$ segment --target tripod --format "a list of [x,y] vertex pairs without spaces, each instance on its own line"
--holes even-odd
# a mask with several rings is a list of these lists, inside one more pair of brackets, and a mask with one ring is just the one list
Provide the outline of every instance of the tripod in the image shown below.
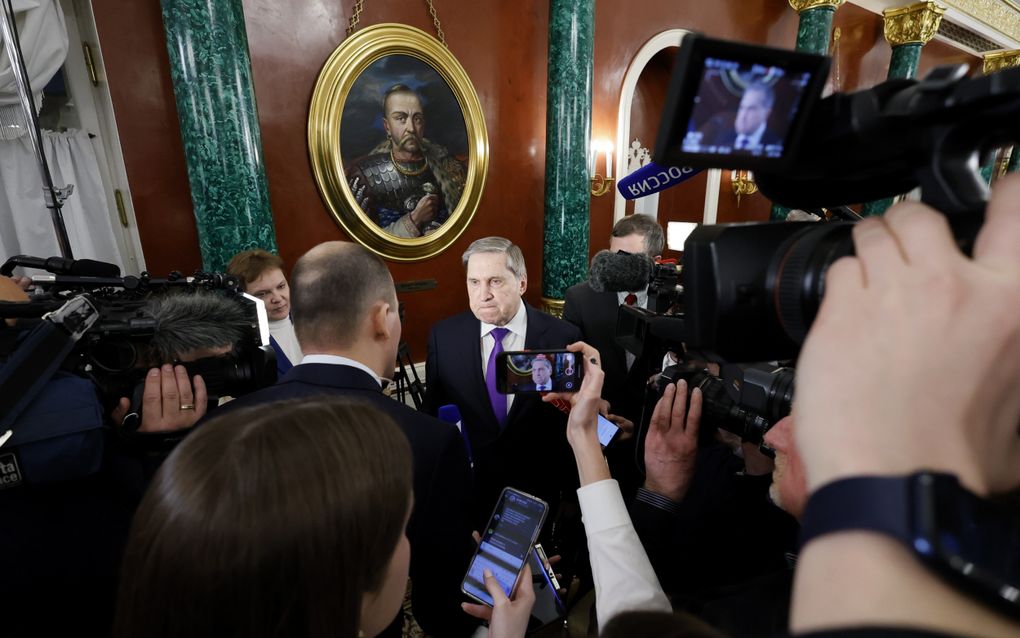
[[418,375],[408,346],[406,342],[401,341],[398,347],[397,360],[398,370],[394,376],[395,392],[396,396],[401,402],[405,402],[405,393],[409,394],[417,410],[421,411],[423,403],[425,386]]

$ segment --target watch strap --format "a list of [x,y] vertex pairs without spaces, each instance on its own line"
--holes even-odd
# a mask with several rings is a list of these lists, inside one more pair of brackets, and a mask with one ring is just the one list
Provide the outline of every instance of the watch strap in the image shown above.
[[908,545],[912,543],[911,514],[913,507],[911,495],[914,476],[881,477],[877,476],[863,476],[837,480],[823,486],[814,492],[807,503],[801,522],[800,543],[802,547],[816,537],[839,531],[859,530],[880,532]]

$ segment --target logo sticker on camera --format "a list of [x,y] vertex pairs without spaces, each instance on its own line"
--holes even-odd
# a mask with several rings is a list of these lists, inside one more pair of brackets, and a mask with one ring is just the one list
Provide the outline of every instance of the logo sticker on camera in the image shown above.
[[17,486],[21,484],[22,478],[16,457],[13,453],[0,455],[0,489]]

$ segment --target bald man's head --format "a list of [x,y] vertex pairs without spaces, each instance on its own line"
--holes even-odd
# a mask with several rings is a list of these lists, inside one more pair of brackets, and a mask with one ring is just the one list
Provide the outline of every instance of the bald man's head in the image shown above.
[[373,305],[380,300],[396,307],[395,292],[392,279],[384,263],[378,256],[359,245],[349,242],[334,241],[320,244],[310,250],[298,260],[292,272],[291,281],[292,316],[296,335],[303,348],[309,343],[322,347],[348,347],[357,337],[360,324]]

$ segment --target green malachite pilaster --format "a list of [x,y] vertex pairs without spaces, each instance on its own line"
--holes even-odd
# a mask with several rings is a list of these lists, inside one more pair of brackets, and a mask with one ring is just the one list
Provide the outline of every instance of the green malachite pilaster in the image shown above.
[[[828,53],[834,16],[837,8],[844,0],[833,0],[821,2],[808,0],[790,0],[790,4],[799,14],[799,23],[795,50],[810,53],[824,55]],[[770,214],[770,220],[785,220],[790,211],[787,207],[777,204],[773,204]]]
[[[983,71],[985,75],[1002,70],[1020,66],[1020,50],[1007,50],[983,55]],[[1005,171],[1007,174],[1020,171],[1020,146],[1013,146]],[[987,166],[982,167],[981,172],[986,182],[990,184],[995,168],[994,160]]]
[[[884,37],[892,46],[892,54],[887,79],[913,79],[916,75],[921,53],[921,48],[935,36],[946,9],[931,0],[925,0],[903,7],[883,10]],[[895,198],[887,198],[866,203],[862,208],[862,215],[868,216],[882,215],[892,204]]]
[[262,146],[241,0],[162,0],[161,5],[175,95],[203,264],[205,270],[222,271],[233,254],[245,249],[260,248],[275,252],[277,248],[264,167]]
[[[891,60],[888,72],[888,79],[910,79],[916,76],[922,45],[918,43],[908,43],[893,47]],[[885,198],[866,203],[862,206],[861,215],[866,216],[882,215],[893,203],[895,198]]]
[[587,156],[591,131],[594,0],[551,0],[548,54],[547,120],[542,295],[548,299],[563,299],[566,289],[584,278],[588,267],[590,187],[587,165]]

